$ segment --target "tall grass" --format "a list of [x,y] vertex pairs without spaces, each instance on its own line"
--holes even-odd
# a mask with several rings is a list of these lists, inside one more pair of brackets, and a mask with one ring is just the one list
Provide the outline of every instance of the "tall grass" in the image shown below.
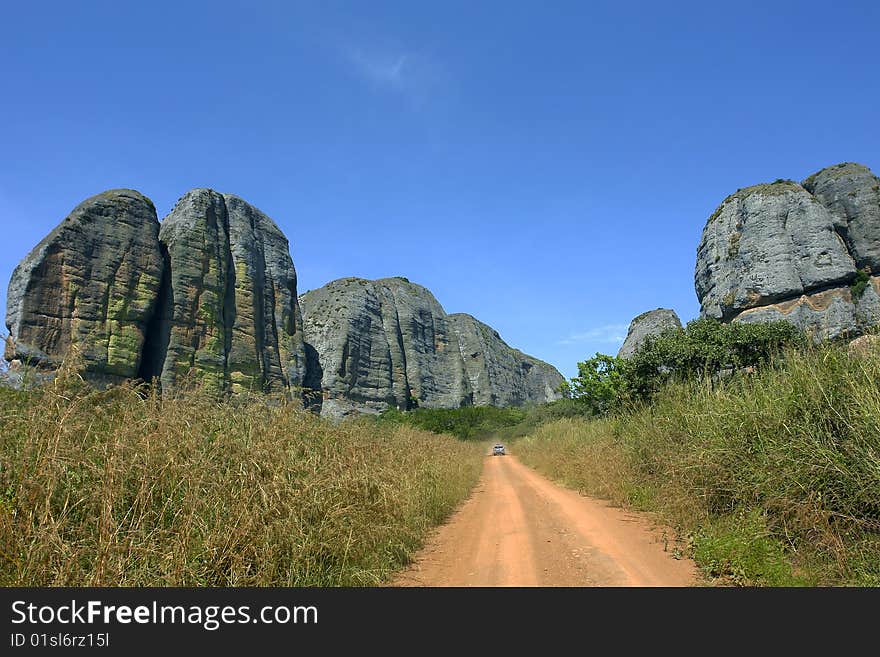
[[516,451],[526,463],[571,486],[626,506],[652,511],[678,528],[683,550],[689,551],[709,576],[728,583],[753,585],[840,584],[880,585],[880,356],[850,357],[842,347],[827,345],[785,353],[772,367],[720,383],[707,380],[669,385],[652,402],[604,420],[567,419],[546,425],[516,444]]
[[68,376],[27,393],[0,387],[0,585],[42,585],[327,586],[381,584],[417,550],[427,530],[446,517],[478,479],[481,457],[478,446],[407,427],[360,421],[335,426],[287,404],[269,404],[257,398],[222,403],[195,390],[164,398],[129,384],[98,392]]

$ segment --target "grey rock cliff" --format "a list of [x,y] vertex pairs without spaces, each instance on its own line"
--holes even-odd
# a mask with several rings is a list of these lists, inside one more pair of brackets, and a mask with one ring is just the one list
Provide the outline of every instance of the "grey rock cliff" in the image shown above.
[[166,252],[168,284],[163,288],[157,332],[161,345],[150,355],[164,387],[173,387],[183,375],[195,377],[209,390],[252,391],[283,391],[301,387],[305,376],[306,360],[301,318],[296,293],[296,274],[289,252],[288,241],[270,218],[238,197],[221,194],[209,189],[195,189],[184,195],[161,225],[159,238]]
[[766,321],[785,318],[819,338],[856,334],[880,320],[880,299],[877,279],[870,280],[864,293],[854,298],[851,288],[859,269],[876,273],[880,258],[880,181],[863,165],[848,163],[824,169],[806,179],[802,185],[787,180],[742,189],[727,198],[707,221],[698,250],[694,282],[702,314],[726,321]]
[[467,314],[453,314],[448,316],[449,323],[457,337],[459,349],[469,381],[474,405],[519,406],[529,403],[540,403],[553,401],[562,397],[558,389],[564,378],[554,367],[508,346],[494,329]]
[[320,383],[323,397],[322,414],[337,418],[355,412],[375,413],[391,407],[404,409],[414,407],[454,408],[472,404],[508,405],[559,398],[560,394],[545,388],[555,381],[552,367],[508,348],[491,329],[467,316],[448,316],[429,290],[400,278],[389,278],[372,281],[346,277],[304,294],[300,299],[304,320],[307,351],[313,347]]
[[804,181],[803,186],[830,212],[836,231],[841,235],[857,267],[880,274],[880,180],[865,166],[853,163],[844,163],[821,170]]
[[630,358],[635,354],[646,338],[652,335],[657,335],[668,329],[682,328],[682,324],[676,313],[670,309],[659,308],[640,314],[631,321],[626,338],[617,355],[621,358]]
[[119,189],[103,192],[82,202],[26,256],[14,271],[9,285],[6,322],[11,339],[6,349],[6,357],[49,368],[57,367],[73,347],[82,359],[87,375],[98,381],[117,381],[138,375],[148,323],[154,311],[163,270],[163,261],[157,237],[159,226],[153,202],[134,190]]
[[429,291],[400,277],[369,281],[347,277],[307,294],[298,299],[296,274],[285,236],[268,216],[240,198],[208,189],[194,189],[183,195],[161,225],[151,202],[136,191],[115,189],[84,201],[21,262],[10,282],[7,321],[11,334],[5,357],[54,369],[75,345],[92,380],[114,383],[127,378],[158,379],[164,392],[191,381],[213,392],[277,392],[311,401],[320,396],[324,415],[339,417],[355,412],[379,412],[387,408],[437,407],[452,408],[473,404],[514,405],[558,399],[562,377],[553,367],[507,346],[495,331],[468,315],[448,315]]
[[406,365],[393,297],[373,282],[355,278],[339,280],[300,296],[307,346],[315,351],[310,360],[310,373],[321,373],[312,378],[311,385],[322,390],[325,397],[322,408],[324,415],[341,416],[355,411],[378,412],[390,406],[407,409],[409,401]]
[[192,190],[183,196],[162,223],[159,235],[167,261],[167,282],[163,289],[159,310],[161,342],[149,359],[159,372],[163,388],[170,389],[179,383],[179,377],[192,376],[212,391],[223,391],[228,385],[226,358],[231,340],[229,323],[232,312],[229,241],[229,229],[225,203],[221,195],[210,190]]

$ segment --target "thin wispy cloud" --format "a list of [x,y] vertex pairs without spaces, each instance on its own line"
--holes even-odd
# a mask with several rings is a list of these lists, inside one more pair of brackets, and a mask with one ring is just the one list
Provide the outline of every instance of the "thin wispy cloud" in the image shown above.
[[369,83],[400,89],[413,82],[414,68],[412,64],[412,55],[405,53],[385,54],[370,52],[360,49],[352,49],[349,54],[349,59],[356,72]]
[[367,85],[378,92],[395,94],[417,107],[428,105],[434,106],[448,96],[451,88],[450,78],[446,70],[436,58],[420,49],[409,48],[401,44],[392,45],[382,44],[379,40],[375,43],[350,41],[341,41],[339,48],[343,60],[352,75],[363,84]]
[[594,342],[612,344],[619,344],[624,341],[628,330],[628,325],[624,324],[610,324],[580,332],[572,333],[557,342],[560,345],[570,345]]

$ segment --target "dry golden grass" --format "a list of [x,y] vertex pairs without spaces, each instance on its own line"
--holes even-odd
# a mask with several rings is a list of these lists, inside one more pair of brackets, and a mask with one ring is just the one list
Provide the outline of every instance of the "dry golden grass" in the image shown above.
[[128,385],[96,392],[67,373],[53,385],[24,393],[0,387],[0,585],[179,586],[352,586],[381,584],[417,550],[428,529],[446,517],[476,483],[481,465],[480,446],[414,429],[363,420],[335,426],[289,404],[269,404],[262,398],[239,398],[224,403],[192,389],[164,399],[149,390]]
[[880,585],[880,353],[852,359],[841,346],[824,345],[786,353],[774,366],[720,383],[704,380],[670,385],[650,403],[605,420],[567,419],[544,425],[516,444],[517,454],[528,464],[570,486],[629,507],[654,512],[679,529],[680,536],[708,575],[729,583],[756,585],[828,584]]

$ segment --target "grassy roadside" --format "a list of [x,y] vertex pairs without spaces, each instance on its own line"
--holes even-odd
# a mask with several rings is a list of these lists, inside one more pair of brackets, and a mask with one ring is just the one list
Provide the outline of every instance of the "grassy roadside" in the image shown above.
[[880,357],[850,358],[842,347],[827,345],[788,353],[774,367],[714,385],[704,380],[672,385],[660,392],[653,402],[606,419],[564,419],[544,425],[516,443],[516,453],[524,462],[561,483],[624,506],[655,513],[678,530],[684,550],[689,551],[709,578],[721,583],[748,585],[880,585]]
[[285,404],[269,405],[262,398],[222,403],[195,391],[164,399],[126,385],[99,393],[70,378],[38,390],[23,393],[0,387],[0,585],[197,586],[352,586],[381,584],[417,550],[429,528],[443,520],[468,493],[480,474],[481,446],[409,427],[363,421],[333,425]]

